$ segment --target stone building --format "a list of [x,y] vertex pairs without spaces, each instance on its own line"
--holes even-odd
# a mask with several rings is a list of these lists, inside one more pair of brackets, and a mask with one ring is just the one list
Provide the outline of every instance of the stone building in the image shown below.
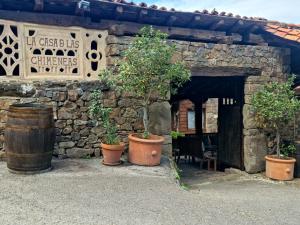
[[4,151],[3,136],[8,106],[15,102],[41,102],[53,106],[57,136],[55,150],[56,155],[71,157],[99,156],[99,145],[103,131],[101,127],[97,127],[88,114],[90,94],[97,87],[105,91],[105,104],[113,108],[113,116],[118,124],[120,136],[126,141],[127,133],[137,132],[142,129],[141,111],[131,96],[120,96],[109,90],[96,79],[100,70],[114,65],[120,58],[120,53],[127,47],[141,27],[149,24],[162,31],[168,33],[170,42],[177,46],[176,58],[186,63],[192,71],[192,78],[175,96],[171,96],[170,101],[159,101],[151,106],[150,120],[152,132],[166,137],[165,153],[170,155],[171,147],[170,135],[172,118],[170,105],[178,105],[178,100],[189,99],[194,103],[195,119],[195,133],[201,135],[202,131],[202,115],[203,103],[210,98],[218,98],[218,134],[222,142],[219,147],[219,162],[242,169],[252,173],[264,170],[264,162],[263,158],[266,153],[266,142],[264,136],[255,126],[250,104],[251,95],[265,83],[272,80],[283,80],[291,73],[300,74],[300,65],[297,61],[300,51],[300,27],[273,22],[260,18],[250,18],[214,11],[179,12],[173,9],[160,8],[142,3],[138,5],[121,0],[100,1],[96,0],[66,0],[62,1],[52,0],[0,0],[0,148]]

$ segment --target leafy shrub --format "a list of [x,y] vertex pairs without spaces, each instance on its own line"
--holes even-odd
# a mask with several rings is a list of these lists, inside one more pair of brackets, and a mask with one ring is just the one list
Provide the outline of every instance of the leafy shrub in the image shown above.
[[[276,136],[276,146],[277,156],[280,157],[281,155],[280,147],[281,139],[281,132],[294,117],[296,113],[300,107],[300,101],[295,97],[294,92],[291,87],[292,87],[294,79],[294,75],[286,82],[274,82],[264,85],[263,89],[259,91],[253,95],[252,102],[253,108],[255,112],[255,118],[258,126],[263,129],[274,132]],[[291,150],[292,146],[284,149],[285,154],[287,149]]]

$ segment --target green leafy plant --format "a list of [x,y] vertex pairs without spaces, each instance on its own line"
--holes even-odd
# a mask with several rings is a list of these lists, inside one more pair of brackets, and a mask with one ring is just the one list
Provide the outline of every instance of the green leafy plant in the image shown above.
[[296,146],[293,144],[281,144],[280,147],[281,154],[285,157],[288,157],[296,153]]
[[91,104],[89,107],[89,112],[92,117],[97,121],[97,123],[102,125],[105,130],[103,143],[111,145],[119,144],[120,142],[119,138],[117,134],[117,127],[115,123],[110,117],[111,111],[112,113],[112,108],[106,107],[104,107],[103,102],[103,94],[100,90],[96,90],[92,93],[91,100]]
[[172,139],[178,139],[178,137],[184,137],[185,135],[185,134],[179,131],[171,131],[171,135]]
[[280,147],[281,139],[281,133],[285,126],[286,127],[289,122],[293,120],[296,113],[300,107],[300,101],[295,97],[294,92],[291,87],[292,87],[294,79],[294,75],[286,82],[273,82],[265,85],[262,90],[253,95],[252,102],[253,108],[255,112],[255,118],[258,126],[268,131],[274,132],[276,139],[276,146],[277,158],[282,156]]
[[143,112],[143,123],[144,127],[143,138],[149,138],[149,123],[148,110],[149,106],[154,100],[153,96],[158,95],[162,98],[166,98],[171,93],[175,93],[178,87],[183,86],[181,85],[190,79],[190,72],[182,62],[174,62],[173,57],[177,48],[174,45],[168,44],[167,38],[167,34],[163,33],[158,30],[154,30],[152,26],[142,28],[131,44],[128,49],[124,51],[123,58],[115,69],[115,76],[112,71],[103,73],[101,79],[108,81],[120,90],[126,93],[130,93],[137,98],[142,100]]
[[171,167],[174,173],[174,177],[175,179],[178,183],[180,187],[184,190],[188,191],[190,188],[190,186],[189,185],[182,182],[181,178],[182,170],[180,169],[179,168],[176,163],[173,159],[170,159],[170,161]]

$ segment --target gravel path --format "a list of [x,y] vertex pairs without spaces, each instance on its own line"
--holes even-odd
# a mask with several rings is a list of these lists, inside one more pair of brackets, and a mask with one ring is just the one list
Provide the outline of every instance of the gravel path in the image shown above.
[[97,159],[89,160],[66,160],[53,162],[54,170],[48,173],[28,176],[8,174],[5,162],[0,162],[0,225],[34,225],[47,224],[88,225],[93,224],[98,225],[103,224],[107,225],[132,224],[150,225],[163,224],[179,225],[188,224],[215,224],[219,225],[232,224],[275,224],[296,225],[300,224],[300,188],[288,185],[266,182],[262,180],[242,179],[213,183],[201,186],[190,191],[181,190],[173,179],[166,160],[162,166],[150,168],[126,165],[119,167],[106,167],[101,165]]

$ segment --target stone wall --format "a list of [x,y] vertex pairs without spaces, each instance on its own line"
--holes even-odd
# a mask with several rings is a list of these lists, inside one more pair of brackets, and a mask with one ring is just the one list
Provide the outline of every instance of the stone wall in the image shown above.
[[216,98],[209,98],[205,104],[204,102],[205,108],[205,129],[202,131],[205,133],[217,133],[218,131],[218,99]]
[[[250,100],[253,93],[260,88],[265,83],[271,80],[284,80],[290,71],[290,53],[288,49],[284,49],[265,46],[251,46],[205,43],[171,40],[169,40],[177,46],[178,50],[174,58],[186,62],[195,75],[200,74],[203,68],[218,69],[218,71],[232,71],[234,75],[238,71],[249,71],[249,74],[241,73],[241,75],[246,76],[244,92],[245,92],[245,104],[243,109],[244,125],[244,163],[246,171],[251,172],[257,172],[264,169],[264,161],[263,157],[266,153],[266,142],[264,136],[257,128],[253,120],[253,112],[251,111]],[[32,101],[46,102],[54,105],[55,109],[57,133],[58,139],[56,149],[57,154],[73,156],[83,152],[86,154],[99,155],[98,147],[102,132],[101,127],[94,127],[87,113],[87,107],[89,103],[89,94],[95,87],[96,83],[74,82],[73,81],[61,83],[48,82],[18,83],[0,81],[1,109],[1,122],[2,132],[5,122],[5,111],[8,105],[14,101]],[[127,134],[133,131],[137,131],[141,129],[141,120],[139,116],[141,112],[138,107],[133,107],[135,101],[129,96],[116,96],[108,91],[105,100],[108,105],[114,108],[113,116],[119,125],[120,129],[120,135],[126,139]],[[170,140],[169,136],[171,119],[169,106],[167,102],[163,102],[153,107],[161,118],[153,118],[151,127],[158,133],[167,137],[166,148],[170,153]],[[117,63],[120,58],[120,53],[127,48],[133,37],[108,35],[107,40],[106,54],[107,60],[107,65],[111,66]],[[26,99],[15,94],[16,90],[21,93],[26,92]],[[166,130],[161,124],[169,124]],[[224,75],[220,72],[219,76]]]
[[113,108],[112,116],[117,121],[119,128],[119,134],[125,142],[129,132],[142,130],[142,124],[138,116],[140,112],[138,106],[134,106],[135,101],[125,97],[117,96],[111,91],[105,89],[105,87],[98,82],[85,82],[71,81],[69,82],[36,82],[23,84],[11,83],[1,84],[2,89],[10,90],[16,97],[0,97],[0,131],[1,143],[0,147],[3,148],[3,136],[8,106],[13,103],[20,102],[34,102],[41,103],[53,106],[56,131],[56,135],[55,155],[72,157],[99,156],[99,145],[103,132],[102,126],[96,126],[95,122],[89,117],[88,108],[90,101],[92,91],[97,88],[102,89],[105,97],[104,104]]
[[[262,132],[258,129],[254,120],[254,114],[251,108],[251,96],[266,83],[272,80],[277,80],[281,81],[285,80],[290,72],[290,50],[286,49],[266,46],[251,46],[233,45],[221,44],[201,43],[178,41],[172,41],[178,48],[176,58],[187,63],[192,69],[194,75],[201,75],[202,69],[213,68],[219,72],[212,75],[222,76],[222,69],[227,76],[232,70],[232,74],[239,74],[245,76],[244,95],[243,120],[243,140],[244,162],[245,170],[250,173],[254,173],[264,170],[265,166],[264,157],[267,152],[266,138]],[[247,72],[243,74],[242,71],[249,71]]]

